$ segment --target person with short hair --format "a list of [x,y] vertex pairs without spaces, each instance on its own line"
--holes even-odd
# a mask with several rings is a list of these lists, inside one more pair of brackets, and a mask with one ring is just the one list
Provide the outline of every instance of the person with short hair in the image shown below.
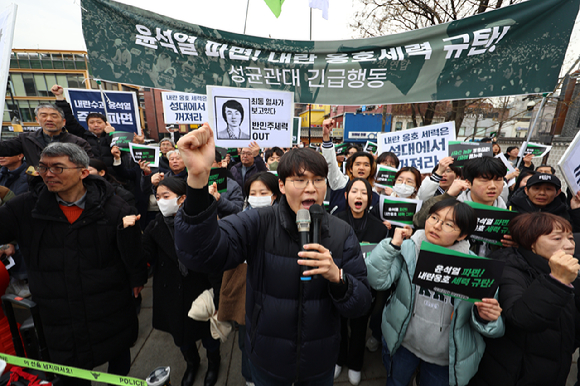
[[23,153],[9,157],[0,157],[0,186],[4,186],[11,190],[16,195],[24,193],[28,191],[28,178],[26,172],[28,166],[24,159]]
[[574,351],[577,347],[578,305],[580,301],[578,274],[580,266],[574,257],[575,245],[571,224],[562,217],[543,212],[520,214],[509,223],[509,232],[519,247],[502,249],[494,253],[491,257],[505,262],[505,268],[499,282],[499,300],[503,310],[502,314],[506,329],[502,337],[486,340],[486,348],[477,373],[470,383],[471,386],[484,386],[547,385],[566,386]]
[[536,167],[535,171],[539,173],[542,173],[555,175],[556,172],[554,168],[551,166],[544,164],[537,167]]
[[[278,205],[251,210],[217,221],[217,204],[207,190],[207,183],[214,154],[213,130],[206,124],[183,137],[178,144],[188,171],[188,191],[183,210],[178,211],[175,222],[175,240],[180,261],[190,269],[205,272],[224,272],[247,260],[246,331],[246,347],[253,381],[257,386],[298,384],[307,385],[331,385],[340,342],[340,316],[357,317],[369,312],[371,296],[360,246],[352,229],[348,224],[322,211],[321,239],[320,244],[301,245],[296,220],[297,212],[302,209],[308,210],[315,204],[322,205],[326,191],[327,163],[321,155],[308,148],[291,150],[281,158],[278,169],[280,191],[283,195]],[[300,278],[311,278],[314,274],[319,276],[306,282]]]
[[504,329],[500,304],[495,298],[485,298],[475,304],[435,292],[412,283],[421,246],[423,241],[457,252],[474,255],[467,239],[476,228],[477,218],[473,209],[465,203],[449,198],[439,201],[430,207],[424,230],[417,230],[414,234],[410,226],[396,229],[393,237],[382,240],[366,259],[368,278],[372,288],[379,291],[394,287],[393,295],[384,308],[382,325],[383,339],[383,362],[387,372],[387,385],[405,386],[409,384],[414,373],[419,368],[421,386],[465,385],[476,372],[485,347],[484,337],[490,338],[502,336]]
[[260,154],[260,146],[254,141],[247,147],[242,148],[239,154],[240,156],[240,162],[232,166],[230,170],[234,179],[241,187],[245,187],[245,181],[254,174],[263,171],[268,171],[268,168]]
[[269,170],[274,171],[276,171],[277,166],[280,159],[284,154],[284,152],[281,148],[277,147],[273,147],[265,151],[264,156],[265,161],[267,166]]
[[424,179],[417,193],[418,199],[425,201],[432,197],[441,195],[445,193],[456,179],[462,177],[462,172],[461,168],[453,166],[453,157],[444,157],[439,161],[438,165],[434,167],[430,177]]
[[250,133],[242,130],[241,125],[244,119],[244,107],[236,100],[232,99],[225,102],[222,106],[222,116],[226,124],[226,128],[217,132],[217,138],[224,140],[232,139],[235,140],[250,140]]
[[[128,204],[114,193],[112,186],[99,177],[91,176],[88,169],[90,159],[84,150],[76,144],[56,142],[43,149],[36,169],[45,184],[35,190],[18,196],[0,208],[0,244],[17,239],[28,270],[30,291],[39,309],[51,361],[59,364],[89,369],[109,362],[109,373],[127,376],[131,363],[130,348],[137,339],[138,321],[133,296],[137,297],[147,280],[147,266],[143,258],[140,229],[133,227],[124,227],[123,217],[133,214]],[[90,381],[67,379],[65,385],[90,385]]]

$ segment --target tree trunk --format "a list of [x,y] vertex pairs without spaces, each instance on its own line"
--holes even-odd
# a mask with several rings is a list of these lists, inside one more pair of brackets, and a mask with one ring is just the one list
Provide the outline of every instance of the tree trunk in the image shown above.
[[454,121],[455,123],[456,136],[458,136],[458,133],[464,118],[466,102],[466,100],[456,100],[452,102],[452,109],[451,114],[447,115],[446,121]]
[[417,123],[416,114],[417,116],[416,108],[414,103],[411,103],[412,115],[412,121],[415,127],[419,127],[419,125]]
[[435,112],[438,102],[429,102],[427,105],[427,109],[423,120],[423,124],[426,125],[431,125],[435,114]]

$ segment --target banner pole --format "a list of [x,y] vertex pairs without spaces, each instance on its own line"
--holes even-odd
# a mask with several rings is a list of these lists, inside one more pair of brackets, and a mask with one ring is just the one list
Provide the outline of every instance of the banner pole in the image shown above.
[[522,155],[519,158],[516,168],[518,168],[524,157],[524,154],[528,144],[535,129],[538,120],[541,115],[545,105],[547,101],[548,96],[546,93],[543,97],[542,101],[535,118],[533,124],[528,133],[528,135],[526,141],[522,147],[521,152]]
[[248,18],[249,4],[250,0],[248,0],[246,10],[246,12],[244,26],[243,34],[245,35],[246,34],[247,18]]

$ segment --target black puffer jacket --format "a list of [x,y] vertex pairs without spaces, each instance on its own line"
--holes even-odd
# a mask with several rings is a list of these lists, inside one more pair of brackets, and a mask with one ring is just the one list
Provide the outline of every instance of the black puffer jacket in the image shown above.
[[98,177],[89,176],[83,181],[87,189],[86,204],[81,216],[71,225],[58,205],[55,195],[44,186],[40,186],[38,195],[31,192],[18,196],[0,208],[0,244],[17,239],[28,270],[30,291],[38,304],[52,362],[85,368],[92,368],[106,362],[131,346],[137,338],[138,321],[132,297],[132,288],[144,285],[147,280],[147,270],[142,251],[140,230],[137,226],[123,229],[122,218],[130,213],[130,208],[121,198],[114,195],[111,186]]
[[343,268],[347,283],[346,291],[339,299],[332,296],[337,286],[321,277],[304,284],[300,279],[301,271],[297,262],[300,246],[295,215],[283,196],[278,206],[249,210],[217,221],[217,204],[211,196],[212,205],[198,216],[188,216],[182,209],[178,212],[175,222],[175,239],[178,256],[183,263],[191,269],[209,272],[221,272],[233,268],[247,260],[246,323],[246,349],[252,364],[278,378],[289,380],[308,380],[330,371],[336,363],[340,341],[340,315],[350,318],[364,315],[369,309],[371,302],[370,288],[366,276],[366,268],[356,236],[348,224],[326,213],[322,220],[321,244],[330,250],[337,267]]
[[575,280],[573,289],[550,277],[550,268],[546,259],[528,250],[523,249],[507,248],[494,253],[491,258],[503,260],[506,264],[499,288],[499,300],[506,327],[504,336],[497,339],[486,339],[486,350],[476,375],[469,385],[491,385],[496,386],[507,385],[548,385],[552,386],[565,385],[570,369],[572,355],[575,349],[575,325],[580,321],[578,310],[578,291],[580,280]]
[[153,300],[153,327],[171,334],[176,345],[181,347],[185,344],[194,345],[199,339],[210,336],[209,322],[196,321],[188,317],[188,313],[194,300],[205,290],[211,288],[210,282],[207,275],[198,272],[188,271],[187,277],[182,275],[180,269],[171,232],[162,215],[158,214],[155,219],[149,223],[143,234],[143,246],[147,261],[154,267]]
[[112,137],[105,132],[99,137],[90,131],[86,130],[76,119],[67,100],[63,101],[56,101],[56,105],[64,110],[66,122],[65,127],[68,132],[82,138],[88,142],[91,148],[94,157],[103,161],[108,168],[112,168],[113,162],[113,157],[111,153],[111,148],[110,146]]
[[562,217],[571,222],[574,232],[580,232],[580,208],[574,209],[570,209],[567,205],[566,200],[566,196],[562,194],[558,195],[551,203],[542,208],[535,206],[530,200],[526,194],[524,189],[520,187],[514,194],[508,203],[508,209],[511,205],[511,209],[520,213],[545,212],[553,214]]

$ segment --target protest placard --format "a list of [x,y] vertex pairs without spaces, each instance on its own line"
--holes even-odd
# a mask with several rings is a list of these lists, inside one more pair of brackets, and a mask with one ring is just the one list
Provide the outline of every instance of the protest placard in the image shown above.
[[223,193],[227,191],[227,169],[219,167],[217,168],[213,168],[211,169],[208,181],[208,186],[212,185],[213,183],[217,183],[217,188],[219,193]]
[[163,113],[165,124],[201,124],[208,121],[207,96],[198,94],[174,92],[162,92]]
[[293,120],[293,128],[292,141],[292,145],[296,145],[300,143],[301,137],[301,129],[300,118],[298,117],[294,117]]
[[106,116],[109,123],[118,131],[133,132],[141,136],[141,122],[139,112],[139,105],[135,93],[127,91],[96,90],[65,88],[64,93],[66,98],[69,102],[74,116],[83,127],[88,131],[87,117],[89,113],[100,113]]
[[346,155],[346,150],[348,146],[348,144],[347,143],[343,143],[339,145],[336,145],[335,147],[335,151],[337,156],[340,155]]
[[580,189],[580,132],[578,132],[573,140],[558,163],[558,166],[569,188],[575,195]]
[[388,220],[393,225],[403,226],[408,225],[414,228],[413,223],[413,217],[421,208],[422,204],[422,200],[404,198],[381,195],[379,203],[380,207],[379,206],[382,221]]
[[447,122],[439,124],[401,131],[379,134],[378,139],[378,154],[389,151],[395,153],[400,161],[400,167],[407,167],[411,166],[419,169],[421,173],[430,173],[434,167],[438,164],[441,159],[448,156],[448,143],[455,140],[455,126],[454,122]]
[[363,257],[365,260],[375,248],[378,244],[376,243],[360,243],[361,253],[362,251]]
[[476,256],[459,252],[423,241],[420,250],[412,282],[420,287],[430,289],[440,293],[471,302],[480,301],[484,298],[493,298],[499,285],[499,280],[502,276],[505,263],[499,260]]
[[482,241],[491,244],[501,246],[501,239],[507,234],[509,234],[508,226],[510,221],[520,213],[517,212],[469,201],[465,201],[465,203],[472,207],[475,211],[477,218],[477,225],[476,230],[471,234],[471,239]]
[[140,145],[136,145],[132,143],[129,143],[129,147],[130,153],[134,161],[138,163],[140,160],[144,160],[150,163],[149,166],[152,167],[158,167],[159,163],[159,147],[154,146]]
[[294,107],[293,98],[293,93],[289,92],[260,89],[244,89],[224,87],[208,86],[207,91],[209,106],[209,119],[212,124],[216,145],[226,147],[245,147],[252,141],[257,141],[260,147],[291,147],[292,143]]
[[543,157],[551,150],[552,146],[539,144],[529,142],[531,143],[525,143],[522,145],[523,153],[524,156],[529,154],[533,154],[533,158],[539,158]]
[[451,141],[449,144],[449,156],[454,158],[453,166],[458,167],[463,167],[468,160],[480,158],[486,156],[493,157],[493,146],[491,143],[469,142]]
[[378,146],[376,143],[369,141],[367,141],[365,145],[363,150],[374,155],[376,155],[377,154]]
[[388,187],[393,187],[395,179],[396,172],[397,174],[397,169],[390,167],[382,165],[377,165],[377,169],[374,181],[374,185],[383,188]]
[[123,151],[129,151],[129,145],[132,141],[135,133],[131,132],[115,131],[108,134],[112,137],[110,147],[117,146]]

